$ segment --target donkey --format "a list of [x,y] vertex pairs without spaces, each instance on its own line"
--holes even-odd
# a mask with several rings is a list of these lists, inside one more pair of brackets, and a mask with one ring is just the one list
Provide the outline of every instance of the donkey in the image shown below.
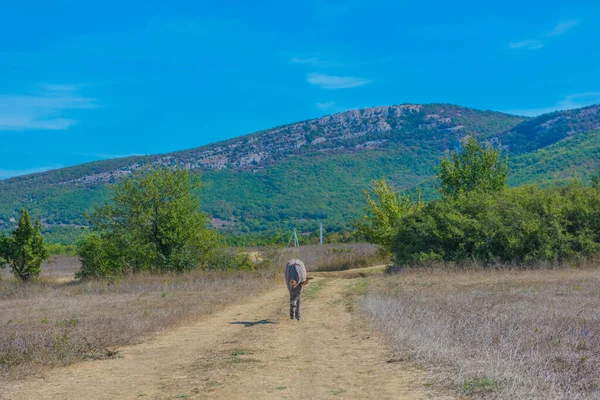
[[288,261],[285,267],[285,279],[290,295],[290,319],[294,319],[294,308],[295,310],[295,316],[298,321],[300,320],[300,305],[303,286],[312,278],[308,277],[306,268],[303,262],[298,259],[293,259]]

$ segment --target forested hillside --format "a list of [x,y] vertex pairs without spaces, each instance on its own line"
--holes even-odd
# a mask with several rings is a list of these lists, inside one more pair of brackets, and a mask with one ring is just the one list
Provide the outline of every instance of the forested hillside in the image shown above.
[[355,110],[258,132],[223,142],[175,153],[101,161],[0,181],[0,229],[9,229],[21,206],[26,206],[35,217],[40,217],[52,240],[71,241],[86,222],[81,214],[107,198],[106,184],[115,182],[145,165],[181,165],[204,175],[203,209],[211,214],[214,226],[235,233],[286,231],[294,225],[302,231],[314,231],[322,221],[330,232],[348,228],[350,220],[360,212],[362,201],[360,192],[372,179],[387,177],[397,188],[432,187],[433,168],[442,153],[457,147],[460,138],[469,135],[499,143],[511,156],[509,182],[515,184],[538,182],[545,183],[575,177],[583,177],[596,168],[600,141],[600,115],[598,106],[549,114],[532,119],[489,111],[480,111],[452,105],[433,104],[429,105],[405,105]]

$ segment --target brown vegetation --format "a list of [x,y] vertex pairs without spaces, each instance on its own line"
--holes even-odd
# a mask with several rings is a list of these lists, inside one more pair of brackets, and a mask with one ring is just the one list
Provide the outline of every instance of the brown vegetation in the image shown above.
[[373,280],[363,304],[365,310],[386,335],[398,353],[395,361],[411,360],[430,368],[438,382],[456,388],[464,394],[482,398],[516,398],[565,399],[596,398],[600,397],[600,273],[593,265],[582,269],[564,268],[533,271],[517,271],[445,270],[439,269],[411,270]]
[[[41,270],[40,278],[42,281],[65,282],[73,280],[75,274],[79,269],[81,265],[77,257],[61,255],[52,255],[43,263]],[[5,279],[10,279],[12,275],[9,267],[4,269],[0,269],[0,280]]]
[[[287,289],[282,280],[272,290],[197,321],[189,321],[182,327],[171,329],[142,344],[122,348],[116,359],[98,360],[55,370],[45,375],[45,379],[30,379],[1,386],[0,397],[13,400],[46,399],[174,399],[178,398],[215,399],[406,399],[414,400],[447,399],[443,392],[434,390],[423,371],[405,368],[403,364],[386,362],[389,358],[388,350],[366,324],[352,312],[353,299],[364,291],[365,279],[347,280],[326,277],[332,272],[311,282],[306,288],[303,302],[304,316],[301,322],[290,321],[287,313],[289,306]],[[355,274],[361,270],[344,271]]]
[[214,312],[229,304],[245,301],[249,297],[258,295],[272,284],[275,274],[271,268],[257,272],[206,272],[200,271],[184,274],[134,275],[116,281],[90,280],[81,282],[71,281],[78,264],[75,258],[61,257],[43,268],[42,279],[27,284],[19,283],[12,279],[0,279],[0,380],[20,377],[39,371],[40,367],[64,365],[83,359],[118,356],[118,347],[140,342],[159,331]]
[[352,243],[350,244],[308,245],[297,248],[288,248],[284,250],[281,257],[288,259],[291,258],[300,258],[306,265],[308,271],[339,271],[351,269],[367,267],[377,264],[383,264],[389,262],[389,257],[381,252],[378,246],[364,243]]

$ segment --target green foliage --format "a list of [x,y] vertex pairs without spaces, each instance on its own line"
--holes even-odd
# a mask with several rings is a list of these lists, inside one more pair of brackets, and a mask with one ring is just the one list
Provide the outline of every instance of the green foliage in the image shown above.
[[217,244],[216,234],[208,228],[209,217],[200,211],[200,200],[198,192],[200,185],[199,176],[190,176],[187,170],[174,170],[163,168],[139,173],[114,186],[110,202],[95,209],[89,216],[91,229],[78,244],[80,254],[82,261],[81,277],[96,276],[113,277],[131,272],[150,271],[174,271],[181,272],[201,266],[206,266],[210,256]]
[[594,176],[600,165],[600,130],[594,130],[575,135],[545,148],[532,152],[528,152],[516,155],[511,155],[509,162],[510,174],[508,181],[509,185],[516,186],[527,184],[539,184],[544,186],[568,183],[569,180],[574,178],[588,181]]
[[373,193],[374,199],[368,191],[363,191],[367,205],[364,210],[364,214],[361,218],[354,221],[354,226],[359,237],[363,238],[367,241],[381,246],[385,249],[389,251],[393,238],[398,230],[403,217],[418,210],[422,205],[419,194],[415,200],[412,196],[394,191],[390,188],[385,180],[383,179],[374,181]]
[[472,395],[476,393],[481,394],[488,392],[492,392],[496,390],[500,387],[500,383],[496,380],[488,377],[478,377],[480,378],[475,378],[464,381],[462,385],[462,391],[468,395]]
[[455,151],[448,157],[442,158],[436,173],[440,183],[438,190],[442,196],[454,197],[467,192],[476,191],[491,192],[498,191],[506,187],[507,170],[507,157],[501,158],[499,150],[489,145],[482,145],[474,137],[466,137],[462,142],[462,148],[460,152]]
[[8,262],[8,253],[11,243],[11,238],[8,237],[4,235],[0,234],[0,268],[3,269],[6,267],[6,263]]
[[6,263],[10,265],[13,275],[23,281],[27,281],[39,276],[43,262],[47,259],[49,255],[44,245],[44,241],[39,220],[32,224],[30,215],[26,209],[22,209],[17,228],[13,231],[11,237],[4,237],[0,238],[0,264],[4,265]]
[[256,269],[256,265],[251,261],[249,255],[241,253],[231,254],[224,251],[214,251],[207,263],[208,269],[217,270],[240,270],[251,271]]
[[422,264],[431,261],[444,261],[461,262],[471,260],[487,263],[532,263],[545,260],[562,260],[580,256],[591,256],[600,250],[600,194],[597,189],[574,183],[567,186],[540,189],[534,186],[503,190],[495,193],[473,192],[468,195],[460,194],[453,198],[430,202],[417,212],[403,218],[396,236],[393,241],[392,248],[396,263],[405,265]]
[[526,120],[501,136],[501,140],[503,144],[510,144],[515,153],[523,153],[538,149],[547,147],[573,137],[573,134],[577,134],[598,129],[598,106],[591,106],[582,108],[570,110],[558,111],[541,115],[535,118]]
[[74,256],[78,255],[77,246],[75,245],[65,245],[54,243],[46,244],[46,248],[49,254],[54,255],[61,255]]

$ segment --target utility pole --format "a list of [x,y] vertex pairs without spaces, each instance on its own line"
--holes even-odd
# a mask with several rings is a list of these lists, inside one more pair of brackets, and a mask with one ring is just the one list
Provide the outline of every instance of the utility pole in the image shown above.
[[288,243],[288,247],[290,247],[290,244],[292,243],[292,239],[294,243],[294,247],[299,247],[299,242],[298,240],[296,228],[294,228],[293,231],[292,235]]
[[324,224],[320,223],[320,243],[322,246],[323,242],[323,225]]

